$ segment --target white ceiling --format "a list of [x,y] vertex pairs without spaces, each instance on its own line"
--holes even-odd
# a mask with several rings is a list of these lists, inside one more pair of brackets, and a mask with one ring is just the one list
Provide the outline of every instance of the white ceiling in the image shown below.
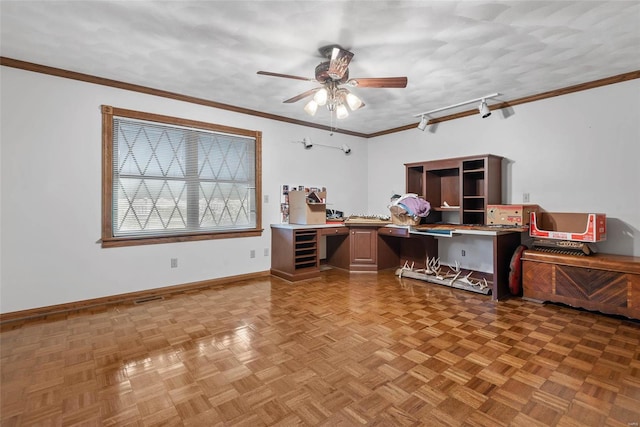
[[[0,1],[2,56],[186,95],[326,126],[331,125],[329,111],[320,108],[314,118],[303,112],[304,101],[284,105],[282,101],[317,86],[312,82],[256,75],[261,70],[313,78],[315,66],[323,60],[317,48],[335,43],[356,53],[349,68],[350,77],[379,77],[408,76],[406,89],[352,88],[367,105],[336,124],[343,129],[368,134],[418,122],[413,115],[495,92],[503,94],[491,103],[519,98],[640,69],[640,1],[198,1]],[[473,105],[445,113],[469,110]]]

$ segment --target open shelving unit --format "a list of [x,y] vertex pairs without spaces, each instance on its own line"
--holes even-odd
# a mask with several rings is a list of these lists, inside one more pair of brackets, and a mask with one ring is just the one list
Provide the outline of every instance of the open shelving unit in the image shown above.
[[297,270],[309,268],[318,268],[318,238],[316,230],[296,230],[294,233],[294,269]]
[[[474,238],[485,238],[489,236],[493,241],[493,264],[492,273],[474,271],[474,278],[483,277],[492,285],[492,299],[497,300],[509,296],[508,283],[511,256],[521,241],[522,229],[502,230],[491,229],[487,224],[487,206],[502,203],[502,157],[487,154],[482,155],[409,163],[405,164],[406,170],[406,192],[417,194],[431,204],[431,211],[427,222],[436,224],[424,225],[427,234],[432,240],[438,231],[445,231],[448,226],[452,232],[445,237],[465,234]],[[438,238],[432,241],[431,256],[438,256]],[[409,260],[417,265],[421,261],[411,257],[411,253],[402,254],[400,259]],[[489,233],[482,236],[482,231]]]
[[271,248],[272,260],[271,273],[275,275],[291,281],[302,280],[318,276],[320,272],[319,267],[319,233],[318,229],[312,228],[300,228],[272,227],[272,237]]
[[502,157],[490,155],[464,157],[405,164],[406,172],[407,193],[415,193],[431,203],[432,211],[430,222],[441,222],[459,224],[486,224],[486,210],[488,204],[500,204],[502,196],[501,185],[501,167]]

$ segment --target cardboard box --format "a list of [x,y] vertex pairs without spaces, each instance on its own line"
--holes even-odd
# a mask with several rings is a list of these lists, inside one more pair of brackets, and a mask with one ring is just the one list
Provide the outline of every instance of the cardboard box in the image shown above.
[[606,240],[606,215],[601,213],[571,213],[531,212],[530,223],[530,236],[552,239],[588,242],[596,242]]
[[530,221],[530,212],[539,212],[540,210],[538,205],[517,205],[487,205],[487,224],[509,225],[518,226],[529,225]]
[[289,191],[289,224],[326,224],[326,203],[315,201],[318,200],[325,201],[326,197],[326,192],[315,192],[311,195],[303,191]]

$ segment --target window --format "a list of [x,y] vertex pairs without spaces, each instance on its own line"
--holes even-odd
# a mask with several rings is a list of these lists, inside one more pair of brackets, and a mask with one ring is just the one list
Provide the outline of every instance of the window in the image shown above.
[[261,235],[261,132],[253,131],[170,117],[103,106],[103,178],[102,247],[108,247],[247,236]]

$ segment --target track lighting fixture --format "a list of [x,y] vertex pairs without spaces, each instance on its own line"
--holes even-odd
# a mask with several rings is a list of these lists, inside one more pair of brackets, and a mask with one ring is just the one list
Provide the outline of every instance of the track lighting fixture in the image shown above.
[[491,112],[486,102],[487,98],[488,99],[494,98],[501,95],[499,92],[492,94],[462,102],[452,105],[421,113],[414,115],[414,117],[421,117],[421,121],[418,125],[418,129],[423,130],[423,132],[428,124],[426,117],[431,114],[450,109],[462,106],[468,104],[480,101],[480,106],[479,104],[478,110],[482,118],[485,118],[491,115]]
[[484,99],[482,99],[480,104],[478,108],[480,114],[482,118],[485,118],[490,116],[491,114],[491,112],[487,105],[486,100]]
[[308,137],[304,137],[302,141],[301,141],[306,149],[310,149],[315,146],[319,146],[329,148],[338,149],[342,151],[347,155],[351,153],[351,149],[347,144],[343,144],[339,147],[328,145],[318,144],[314,144],[312,143],[310,138]]
[[428,122],[428,121],[427,117],[423,115],[422,117],[421,115],[421,120],[418,126],[418,129],[422,131],[423,131],[426,129]]

